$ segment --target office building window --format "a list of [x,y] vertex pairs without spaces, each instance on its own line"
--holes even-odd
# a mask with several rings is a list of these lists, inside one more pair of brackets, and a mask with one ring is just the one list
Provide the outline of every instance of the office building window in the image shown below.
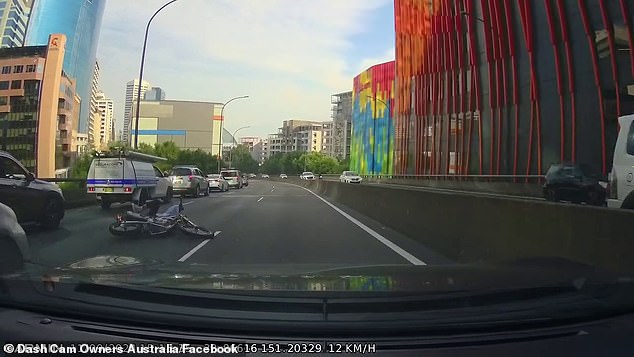
[[9,81],[0,81],[0,90],[5,90],[9,89]]
[[23,73],[24,69],[24,66],[22,65],[16,65],[15,67],[14,65],[14,69],[13,72],[16,73]]
[[2,74],[10,74],[11,72],[11,66],[3,66],[2,69]]
[[26,72],[35,72],[36,70],[36,65],[26,65]]
[[6,96],[0,96],[0,105],[7,105],[8,103],[8,97]]
[[11,82],[11,89],[21,89],[22,85],[22,81],[20,80],[14,80],[12,81]]

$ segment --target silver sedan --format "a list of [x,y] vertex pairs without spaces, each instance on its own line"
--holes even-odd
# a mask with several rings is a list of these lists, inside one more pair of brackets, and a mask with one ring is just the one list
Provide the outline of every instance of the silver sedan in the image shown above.
[[209,184],[209,189],[212,190],[217,190],[221,192],[225,192],[229,190],[229,187],[228,183],[221,175],[217,174],[209,174],[206,178]]

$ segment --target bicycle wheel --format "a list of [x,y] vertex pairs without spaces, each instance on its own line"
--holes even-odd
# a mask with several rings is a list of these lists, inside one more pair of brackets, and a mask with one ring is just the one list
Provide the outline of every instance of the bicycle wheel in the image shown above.
[[214,232],[211,231],[204,227],[199,226],[188,220],[184,220],[178,224],[180,230],[186,234],[204,237],[208,237],[213,236]]
[[114,222],[109,226],[109,230],[112,235],[119,236],[125,236],[136,235],[142,232],[143,227],[141,223],[128,223],[124,222],[122,223],[118,222]]

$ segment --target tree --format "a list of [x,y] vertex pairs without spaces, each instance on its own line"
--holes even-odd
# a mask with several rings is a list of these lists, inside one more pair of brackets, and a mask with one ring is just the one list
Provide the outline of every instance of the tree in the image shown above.
[[88,174],[89,169],[92,162],[93,157],[92,153],[85,153],[76,159],[76,160],[70,172],[70,177],[75,178],[86,179]]
[[351,159],[347,158],[339,162],[339,168],[338,172],[349,171],[350,169],[350,160]]
[[155,151],[154,147],[148,144],[144,143],[139,143],[138,148],[135,150],[134,151],[150,155],[155,155]]
[[299,162],[305,162],[306,171],[310,171],[319,174],[333,174],[338,172],[340,163],[335,158],[327,156],[319,152],[312,152],[310,153],[305,153],[300,157]]
[[311,171],[315,173],[327,174],[340,173],[343,166],[337,159],[318,152],[314,152],[308,153],[295,151],[295,152],[275,154],[270,157],[265,161],[260,169],[261,173],[277,174],[281,173],[285,173],[289,175],[296,175],[304,171]]
[[247,146],[243,145],[239,145],[231,150],[231,166],[243,172],[257,172],[258,168],[258,164],[256,160],[253,159],[249,150]]
[[121,141],[112,141],[108,146],[109,150],[113,150],[116,148],[120,148],[129,149],[130,147],[128,144]]

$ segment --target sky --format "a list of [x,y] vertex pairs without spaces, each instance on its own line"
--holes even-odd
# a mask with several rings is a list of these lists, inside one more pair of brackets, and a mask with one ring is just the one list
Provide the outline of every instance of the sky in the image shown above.
[[[330,121],[330,95],[351,90],[353,77],[374,64],[393,60],[395,43],[393,5],[391,0],[178,0],[161,11],[152,22],[149,33],[143,79],[165,91],[167,99],[217,102],[221,103],[235,96],[249,95],[248,99],[234,101],[225,108],[225,127],[230,131],[247,125],[237,136],[264,136],[276,132],[284,120],[299,119],[322,121]],[[167,0],[107,0],[97,53],[100,70],[100,87],[114,102],[117,131],[122,128],[126,83],[138,77],[145,27],[150,17]]]

